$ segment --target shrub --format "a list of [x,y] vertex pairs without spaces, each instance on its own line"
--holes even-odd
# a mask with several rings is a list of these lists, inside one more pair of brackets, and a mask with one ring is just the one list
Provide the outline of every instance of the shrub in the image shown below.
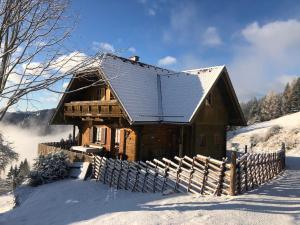
[[250,142],[252,146],[256,146],[260,141],[260,136],[257,134],[253,134],[252,136],[251,134],[250,141]]
[[43,156],[39,156],[35,161],[34,165],[33,166],[33,171],[30,172],[30,183],[32,186],[36,186],[42,184],[47,183],[66,178],[68,176],[69,172],[69,160],[67,156],[67,155],[62,152],[58,152],[54,153],[51,153],[47,155]]
[[268,141],[271,137],[279,133],[282,128],[282,127],[279,126],[279,125],[275,125],[270,128],[269,129],[266,133],[264,139],[264,141]]

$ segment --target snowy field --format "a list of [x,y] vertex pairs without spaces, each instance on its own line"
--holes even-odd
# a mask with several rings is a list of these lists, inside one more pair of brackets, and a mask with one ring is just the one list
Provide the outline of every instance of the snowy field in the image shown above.
[[[232,197],[228,196],[216,197],[210,196],[206,197],[189,194],[173,194],[169,195],[136,193],[128,191],[112,189],[105,185],[91,181],[66,180],[33,188],[29,187],[18,189],[20,206],[14,209],[14,199],[12,194],[0,195],[0,225],[60,225],[73,224],[84,225],[89,224],[93,225],[118,224],[212,224],[245,225],[249,224],[285,225],[300,224],[300,146],[296,143],[287,154],[287,170],[276,180],[264,185],[258,189],[243,195]],[[272,126],[277,125],[281,127],[280,132],[275,134],[266,141],[265,146],[259,143],[257,147],[274,150],[284,141],[292,146],[295,141],[300,140],[298,131],[300,127],[300,112],[266,122],[257,124],[232,132],[229,141],[243,144],[249,144],[250,137],[255,134],[263,137]],[[21,158],[25,157],[32,159],[36,154],[36,146],[38,142],[59,139],[63,134],[55,136],[44,137],[30,136],[27,132],[19,131],[20,139],[16,143],[16,150],[21,154]],[[17,132],[12,129],[8,131],[8,135]]]
[[[278,179],[244,195],[233,197],[205,197],[189,194],[173,194],[169,195],[137,193],[133,193],[128,191],[111,189],[107,186],[93,181],[85,181],[67,180],[49,184],[23,191],[20,199],[21,205],[14,209],[0,214],[0,225],[54,225],[77,224],[83,225],[126,224],[130,225],[137,224],[227,224],[231,225],[238,224],[266,224],[279,225],[300,224],[300,150],[293,150],[288,153],[287,162],[288,170]],[[7,202],[12,201],[6,195]]]
[[[242,149],[246,145],[250,146],[251,141],[249,141],[254,137],[258,140],[258,144],[254,148],[255,151],[259,151],[261,150],[266,151],[270,151],[279,150],[281,147],[281,143],[284,142],[288,149],[300,149],[300,112],[295,113],[291,114],[272,120],[251,125],[228,133],[228,140],[227,144],[228,150],[231,146],[231,143],[238,143]],[[268,138],[266,138],[270,129],[275,126],[280,127],[279,131]]]

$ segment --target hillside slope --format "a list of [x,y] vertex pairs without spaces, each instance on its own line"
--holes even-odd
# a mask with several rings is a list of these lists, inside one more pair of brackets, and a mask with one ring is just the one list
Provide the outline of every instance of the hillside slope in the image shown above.
[[269,151],[277,150],[281,148],[281,143],[284,142],[288,150],[291,149],[300,149],[300,112],[290,114],[276,119],[264,122],[254,124],[250,126],[239,129],[228,133],[228,147],[229,149],[232,143],[238,143],[242,149],[245,145],[251,146],[252,142],[254,145],[253,150],[259,151],[260,150],[271,150]]
[[[209,196],[205,197],[192,194],[178,194],[166,195],[147,193],[138,193],[122,190],[116,190],[99,182],[89,181],[66,180],[44,185],[26,190],[27,194],[21,196],[21,206],[0,215],[0,224],[7,225],[64,225],[69,224],[86,225],[90,224],[97,225],[115,224],[134,225],[144,224],[148,225],[161,224],[170,225],[182,224],[233,225],[287,225],[300,224],[300,156],[299,151],[293,150],[288,152],[287,159],[287,171],[279,178],[247,194],[233,197],[217,197]],[[9,196],[0,197],[0,201],[10,202]],[[1,211],[9,210],[7,206]]]
[[34,127],[35,133],[36,133],[42,136],[52,134],[66,129],[67,126],[50,126],[49,124],[50,118],[51,118],[53,114],[55,109],[43,109],[45,110],[31,111],[25,112],[21,111],[17,112],[8,112],[5,116],[1,122],[2,124],[16,126],[19,128],[28,129],[33,129]]

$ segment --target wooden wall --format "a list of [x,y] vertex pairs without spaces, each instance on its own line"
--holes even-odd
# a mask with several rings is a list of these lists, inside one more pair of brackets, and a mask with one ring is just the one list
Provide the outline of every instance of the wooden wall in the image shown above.
[[188,153],[192,156],[197,154],[201,154],[207,156],[219,159],[226,155],[226,127],[228,123],[228,110],[221,95],[220,91],[217,86],[211,91],[210,102],[211,104],[204,103],[200,109],[193,123],[188,132],[192,134],[189,141],[192,143],[190,147],[192,149]]
[[81,130],[82,128],[82,136],[81,134],[82,138],[81,145],[89,145],[91,141],[90,139],[91,127],[92,124],[89,122],[83,122],[81,128],[82,126]]
[[[131,160],[137,160],[137,133],[135,130],[128,128],[121,128],[120,131],[120,135],[119,156],[120,156],[125,153],[124,152],[125,150],[126,159]],[[91,126],[92,128],[93,124],[90,122],[84,122],[82,126],[82,140],[81,145],[88,145],[92,144]],[[101,127],[105,127],[106,129],[106,139],[105,144],[101,145],[104,146],[107,151],[114,151],[114,140],[111,140],[115,137],[114,136],[112,132],[115,132],[115,128],[111,128],[107,126],[103,125],[99,126]],[[115,151],[113,154],[117,154]]]
[[138,159],[137,148],[137,142],[138,136],[136,131],[132,129],[128,128],[123,128],[125,129],[121,129],[120,134],[121,137],[119,151],[120,154],[124,154],[125,151],[126,159],[129,160],[133,160],[133,161]]
[[[195,156],[197,154],[208,156],[219,159],[225,156],[226,152],[226,128],[229,121],[229,112],[220,89],[220,85],[216,85],[210,93],[210,100],[205,102],[198,111],[196,116],[194,119],[192,124],[183,126],[183,155]],[[150,160],[154,158],[171,157],[179,154],[179,146],[181,141],[180,130],[182,126],[178,125],[166,125],[162,124],[150,125],[143,125],[138,127],[118,124],[121,126],[120,141],[118,156],[122,156],[122,154],[126,155],[125,159],[132,160]],[[92,126],[92,122],[83,122],[82,145],[91,143],[90,133],[91,133],[90,127]],[[114,149],[111,143],[112,135],[111,129],[107,126],[106,142],[105,147],[108,151]],[[111,98],[110,90],[102,87],[100,91],[101,93],[101,99],[106,100]],[[90,95],[94,96],[98,91],[90,88],[88,96]]]
[[149,160],[155,158],[169,157],[173,157],[178,154],[179,148],[179,127],[171,125],[144,125],[141,129],[141,138],[140,143],[139,160]]

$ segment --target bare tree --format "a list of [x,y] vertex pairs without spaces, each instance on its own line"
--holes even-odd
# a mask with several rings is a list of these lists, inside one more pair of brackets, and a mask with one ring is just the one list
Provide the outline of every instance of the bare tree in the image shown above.
[[69,36],[74,26],[74,20],[70,19],[67,10],[69,3],[67,0],[0,0],[0,120],[2,120],[5,114],[10,107],[20,101],[28,98],[29,93],[41,90],[49,90],[53,91],[53,87],[56,82],[71,75],[74,71],[94,63],[98,60],[98,54],[92,57],[88,57],[84,54],[79,52],[71,52],[66,49],[64,43]]

